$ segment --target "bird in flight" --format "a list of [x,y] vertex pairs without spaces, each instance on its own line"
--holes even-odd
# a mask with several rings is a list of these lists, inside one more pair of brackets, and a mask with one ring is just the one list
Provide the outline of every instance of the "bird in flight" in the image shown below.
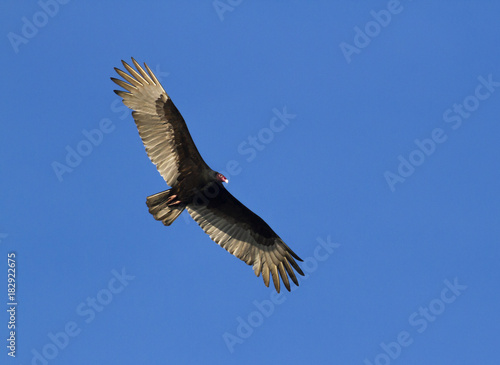
[[271,276],[277,293],[280,293],[280,277],[288,291],[290,291],[289,277],[298,286],[294,269],[301,275],[305,275],[295,260],[302,261],[269,226],[266,222],[240,202],[226,190],[222,183],[229,181],[222,174],[213,170],[205,163],[192,139],[184,119],[150,68],[145,64],[145,71],[134,58],[131,58],[136,70],[124,61],[121,62],[128,73],[115,67],[115,71],[124,79],[110,79],[125,90],[115,90],[116,94],[123,98],[123,103],[132,110],[132,114],[149,158],[156,166],[160,174],[171,188],[167,190],[147,197],[146,203],[152,216],[168,227],[186,208],[191,216],[210,237],[215,242],[232,254],[253,267],[255,274],[263,277],[264,283],[268,288]]

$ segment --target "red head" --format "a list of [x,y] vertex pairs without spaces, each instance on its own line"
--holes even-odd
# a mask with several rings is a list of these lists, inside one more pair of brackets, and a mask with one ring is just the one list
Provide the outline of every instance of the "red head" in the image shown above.
[[218,181],[219,181],[223,182],[228,183],[228,179],[223,175],[221,173],[217,173],[216,177]]

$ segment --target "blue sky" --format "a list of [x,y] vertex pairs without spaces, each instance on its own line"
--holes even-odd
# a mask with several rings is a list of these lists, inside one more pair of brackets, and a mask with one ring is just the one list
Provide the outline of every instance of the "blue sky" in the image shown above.
[[[361,2],[255,2],[245,1],[88,3],[74,1],[8,2],[0,4],[2,85],[0,148],[0,218],[1,304],[2,364],[283,364],[498,364],[500,224],[498,142],[500,135],[500,4],[496,2],[367,1]],[[295,291],[278,296],[254,276],[252,269],[220,248],[184,213],[171,227],[165,227],[148,213],[145,197],[166,189],[165,183],[147,157],[130,114],[113,92],[113,68],[132,56],[150,65],[182,114],[200,151],[211,168],[228,173],[230,192],[265,220],[305,262],[301,265],[307,274]],[[15,358],[8,355],[7,259],[8,253],[16,253]],[[286,121],[274,119],[288,113]]]

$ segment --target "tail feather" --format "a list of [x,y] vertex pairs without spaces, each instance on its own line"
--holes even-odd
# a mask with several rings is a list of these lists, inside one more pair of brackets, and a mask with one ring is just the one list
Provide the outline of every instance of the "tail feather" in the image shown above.
[[172,224],[175,219],[180,215],[185,208],[185,205],[168,206],[167,202],[169,197],[171,193],[171,189],[164,191],[147,197],[146,203],[149,209],[149,212],[153,215],[156,220],[162,221],[164,225],[168,226]]

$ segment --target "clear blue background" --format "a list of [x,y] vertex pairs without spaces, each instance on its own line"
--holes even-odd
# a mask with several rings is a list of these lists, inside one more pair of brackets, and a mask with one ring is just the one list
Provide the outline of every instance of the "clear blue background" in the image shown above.
[[[336,2],[233,1],[234,6],[219,16],[212,2],[68,2],[44,18],[40,4],[7,0],[0,7],[1,51],[0,212],[0,302],[1,364],[42,364],[33,354],[47,352],[49,364],[315,364],[499,364],[499,185],[500,89],[496,88],[456,130],[443,120],[443,113],[476,92],[480,76],[500,82],[500,3],[493,1],[469,2],[402,1],[388,24],[377,31],[371,12],[387,9],[388,1]],[[270,317],[259,315],[254,303],[271,299],[273,291],[254,276],[252,269],[217,246],[187,215],[166,228],[148,213],[144,198],[167,187],[146,154],[132,118],[113,91],[113,68],[132,56],[161,72],[162,83],[185,118],[199,150],[212,168],[224,171],[229,160],[238,161],[241,172],[230,177],[229,191],[266,220],[307,263],[299,289],[281,296]],[[448,138],[392,191],[383,173],[397,173],[400,155],[406,158],[417,148],[413,140],[430,138],[435,128],[441,128]],[[82,131],[96,129],[103,118],[110,119],[114,128],[75,168],[58,179],[52,163],[66,163],[67,146],[74,149],[86,139]],[[10,251],[17,254],[17,358],[7,356],[7,255]],[[297,116],[248,163],[248,155],[239,153],[237,147],[269,126],[274,109],[284,109]],[[339,44],[354,45],[355,27],[363,28],[373,26],[371,42],[347,60]],[[110,302],[88,324],[76,309],[98,294]],[[408,318],[432,302],[439,314],[420,334]],[[114,270],[123,270],[136,278],[110,299],[105,295]],[[23,18],[43,24],[33,36],[15,48],[9,40],[9,32],[22,36]],[[48,335],[62,332],[73,321],[80,333],[58,350]],[[442,307],[441,292],[453,280],[467,287],[456,300]],[[388,356],[380,345],[392,343],[405,330],[413,342]],[[322,262],[314,257],[319,238],[338,244],[329,255],[321,248]],[[243,339],[238,317],[257,326]],[[240,342],[228,347],[223,334],[239,336]]]

